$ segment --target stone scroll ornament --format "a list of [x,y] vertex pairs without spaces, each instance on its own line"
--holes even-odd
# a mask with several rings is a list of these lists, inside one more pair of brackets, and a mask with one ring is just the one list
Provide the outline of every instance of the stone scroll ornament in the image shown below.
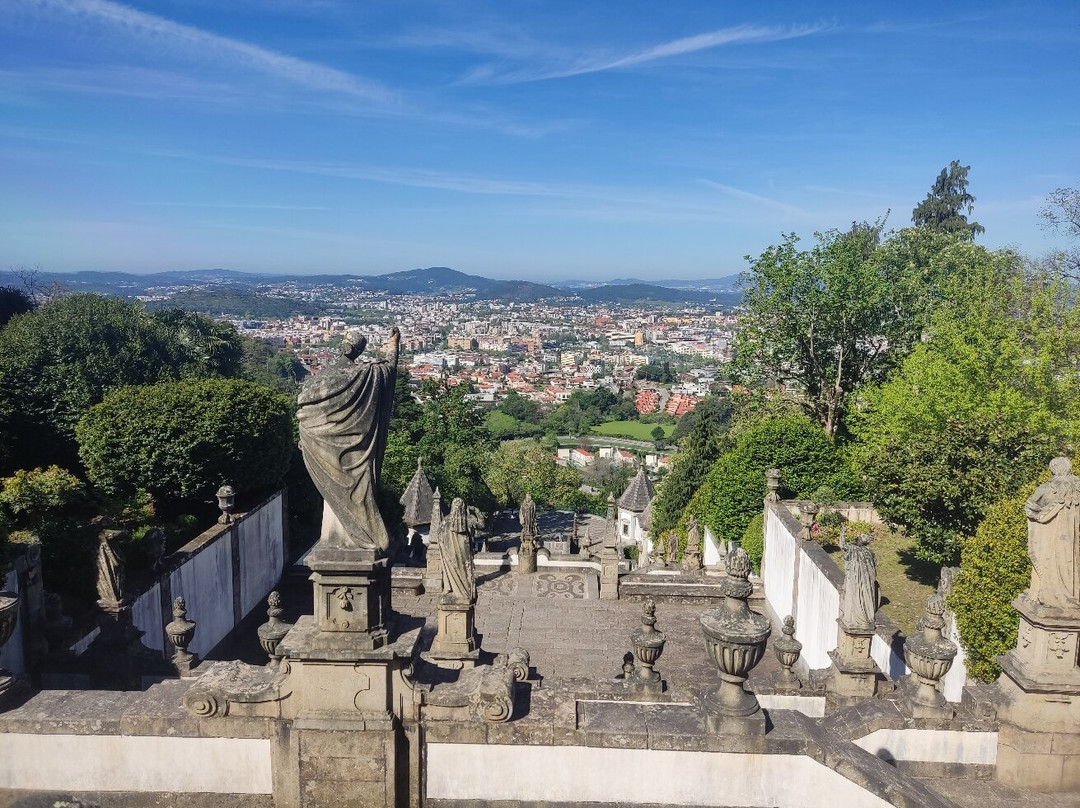
[[873,551],[869,548],[870,538],[869,534],[860,534],[853,543],[846,542],[842,530],[840,541],[845,560],[846,571],[841,614],[844,625],[850,628],[874,629],[878,597],[876,575],[876,558]]
[[442,554],[443,576],[443,598],[460,603],[476,603],[476,592],[475,569],[471,545],[471,536],[469,532],[466,507],[463,499],[459,497],[453,500],[450,514],[443,528],[443,534],[440,545]]
[[326,502],[319,543],[329,548],[362,548],[385,552],[390,543],[390,537],[377,505],[376,494],[386,443],[394,397],[400,334],[395,326],[388,344],[391,360],[375,360],[361,356],[368,341],[357,332],[348,332],[340,345],[340,354],[330,366],[306,380],[298,396],[300,447],[311,478]]
[[1077,608],[1080,598],[1080,477],[1073,474],[1071,462],[1066,457],[1058,457],[1050,462],[1051,479],[1037,488],[1027,502],[1025,508],[1028,524],[1028,549],[1032,562],[1032,576],[1028,598],[1051,608]]

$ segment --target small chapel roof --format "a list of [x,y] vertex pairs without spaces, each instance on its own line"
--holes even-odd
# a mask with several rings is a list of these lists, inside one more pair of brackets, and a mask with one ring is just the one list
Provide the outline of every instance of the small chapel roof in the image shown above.
[[422,468],[422,460],[418,457],[417,469],[410,481],[400,501],[404,508],[403,522],[412,527],[430,523],[433,503],[433,490],[427,477]]
[[618,503],[620,508],[639,513],[644,512],[654,496],[654,488],[651,482],[646,476],[644,468],[640,468],[637,474],[629,484],[619,499]]

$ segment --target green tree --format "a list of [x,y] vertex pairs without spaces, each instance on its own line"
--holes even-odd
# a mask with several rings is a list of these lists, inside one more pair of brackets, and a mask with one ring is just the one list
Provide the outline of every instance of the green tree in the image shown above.
[[80,294],[54,299],[31,314],[15,316],[0,332],[0,434],[7,445],[0,461],[0,469],[30,468],[55,463],[68,468],[78,468],[75,424],[89,408],[100,401],[108,391],[129,385],[141,385],[186,375],[210,375],[232,369],[234,331],[199,316],[178,318],[172,312],[152,317],[137,303],[90,294]]
[[552,454],[534,440],[524,439],[503,442],[493,454],[484,474],[484,479],[501,507],[511,507],[519,505],[527,492],[541,506],[563,509],[572,509],[584,504],[585,498],[580,491],[580,480],[576,472],[558,464]]
[[0,329],[15,315],[32,312],[36,306],[33,300],[24,290],[11,287],[0,286]]
[[539,406],[536,402],[521,395],[517,391],[510,390],[499,404],[496,410],[505,414],[519,421],[537,424],[540,419]]
[[831,438],[840,433],[848,396],[864,383],[882,376],[896,355],[904,353],[917,335],[917,321],[908,305],[909,267],[894,261],[881,260],[878,248],[881,224],[857,225],[847,232],[832,231],[816,235],[817,243],[808,251],[797,250],[798,237],[789,233],[782,245],[770,247],[754,260],[741,282],[746,312],[737,334],[735,368],[747,379],[763,373],[800,391],[805,410],[820,422]]
[[980,681],[993,682],[1002,671],[994,659],[1015,646],[1019,622],[1018,614],[1011,603],[1030,582],[1031,565],[1027,550],[1027,524],[1023,505],[1035,486],[1030,485],[1017,496],[1003,499],[989,508],[974,534],[962,540],[960,574],[956,577],[948,603],[955,615],[962,643],[967,655],[967,669],[970,676]]
[[1074,281],[1080,281],[1080,189],[1061,187],[1052,192],[1040,214],[1046,229],[1055,234],[1063,234],[1073,242],[1059,254],[1065,275]]
[[1048,273],[1027,273],[1020,256],[1008,251],[993,252],[963,241],[953,243],[945,255],[952,270],[942,300],[932,318],[926,337],[885,383],[865,391],[862,411],[852,424],[857,465],[865,475],[870,496],[887,519],[905,526],[921,559],[952,564],[959,554],[961,537],[972,534],[990,506],[1036,477],[1051,457],[1062,452],[1080,436],[1080,403],[1075,394],[1080,372],[1080,312],[1075,305],[1075,291]]
[[912,220],[916,227],[925,227],[949,234],[959,235],[970,240],[986,231],[978,222],[969,222],[966,215],[972,214],[975,198],[967,191],[969,166],[963,166],[956,160],[952,160],[948,167],[942,169],[926,198],[915,207],[912,214]]
[[709,395],[699,401],[695,408],[678,419],[675,429],[671,436],[671,442],[680,444],[693,430],[700,420],[707,419],[712,422],[714,430],[719,433],[726,431],[730,423],[732,412],[732,406],[729,399],[713,395]]
[[741,540],[755,514],[761,511],[766,490],[765,470],[777,467],[781,472],[782,491],[803,498],[824,485],[829,485],[844,499],[859,496],[858,485],[844,456],[818,425],[803,415],[766,419],[739,434],[734,447],[720,455],[684,511],[683,520],[691,513],[711,529],[717,538],[728,542]]
[[164,503],[190,497],[211,497],[220,484],[230,483],[240,494],[278,485],[287,473],[295,444],[291,400],[266,388],[243,380],[197,379],[118,389],[88,411],[77,427],[80,455],[92,483],[111,494],[127,494],[142,488]]

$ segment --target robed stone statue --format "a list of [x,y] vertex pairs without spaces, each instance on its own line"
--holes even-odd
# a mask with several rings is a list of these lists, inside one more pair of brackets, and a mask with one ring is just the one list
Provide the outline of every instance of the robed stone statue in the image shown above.
[[443,570],[443,597],[459,603],[475,603],[476,599],[475,571],[467,513],[464,500],[459,497],[453,500],[449,517],[444,524],[440,542]]
[[842,530],[839,542],[845,558],[846,571],[841,612],[844,627],[856,629],[874,629],[878,599],[876,575],[876,558],[869,546],[870,538],[868,534],[860,534],[853,543],[846,542]]
[[339,355],[331,365],[306,380],[298,396],[298,417],[301,448],[306,466],[315,485],[324,499],[324,506],[320,544],[330,548],[363,548],[384,551],[389,547],[390,538],[376,501],[376,492],[384,453],[394,397],[400,333],[396,326],[391,332],[388,348],[391,359],[377,360],[361,356],[368,341],[357,332],[350,331],[342,341]]
[[1028,598],[1049,607],[1076,609],[1080,596],[1080,564],[1077,557],[1080,552],[1080,478],[1073,474],[1071,463],[1066,457],[1058,457],[1050,462],[1051,479],[1038,487],[1026,503],[1025,510],[1028,522],[1028,549],[1032,562],[1032,577]]
[[530,493],[526,493],[520,505],[519,519],[521,527],[522,545],[531,544],[535,542],[538,534],[538,526],[535,502]]

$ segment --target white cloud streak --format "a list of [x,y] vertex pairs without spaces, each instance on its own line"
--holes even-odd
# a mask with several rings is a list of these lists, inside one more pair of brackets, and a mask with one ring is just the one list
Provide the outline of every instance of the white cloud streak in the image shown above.
[[800,217],[806,217],[811,216],[808,212],[796,206],[791,205],[728,185],[705,179],[698,180],[704,185],[721,191],[728,195],[744,201],[751,202],[790,215]]
[[57,13],[74,22],[104,24],[120,30],[149,48],[179,51],[185,56],[200,61],[210,58],[248,68],[310,90],[343,94],[374,103],[389,104],[395,101],[394,93],[380,83],[358,77],[353,74],[179,23],[108,0],[14,0],[22,5],[42,13]]
[[586,74],[627,68],[682,55],[730,45],[773,42],[809,36],[827,29],[825,24],[791,26],[767,26],[741,25],[678,39],[617,57],[601,57],[595,56],[580,58],[569,65],[531,67],[502,71],[498,65],[488,64],[479,66],[466,75],[462,83],[508,84],[571,77]]

